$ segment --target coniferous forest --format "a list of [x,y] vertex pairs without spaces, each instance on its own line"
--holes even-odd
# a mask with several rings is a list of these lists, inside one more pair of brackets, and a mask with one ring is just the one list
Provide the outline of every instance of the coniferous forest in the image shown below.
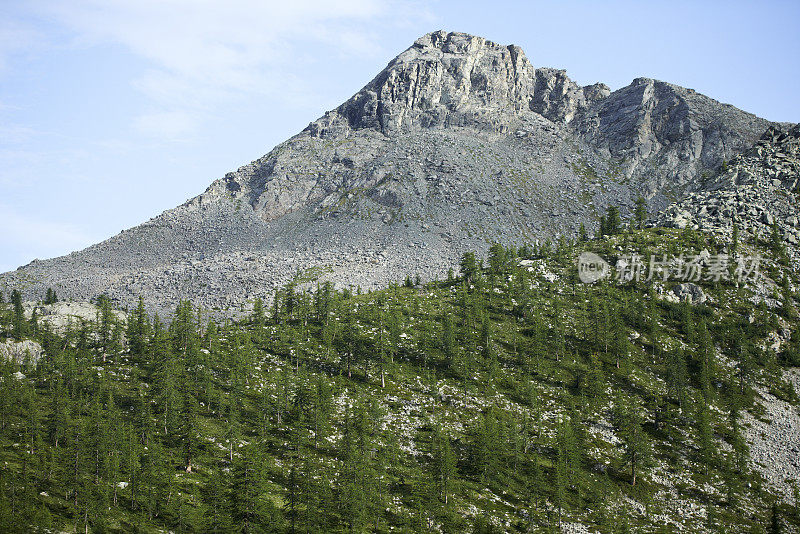
[[[763,418],[759,390],[796,405],[798,396],[783,372],[800,363],[800,337],[796,334],[778,351],[770,349],[770,335],[797,320],[796,275],[788,268],[784,251],[768,242],[721,243],[706,234],[690,231],[621,228],[610,220],[610,235],[520,248],[494,245],[485,259],[468,252],[445,280],[421,282],[411,273],[406,281],[379,291],[341,290],[303,275],[235,320],[219,318],[185,300],[169,318],[149,315],[142,304],[121,320],[106,297],[98,296],[96,321],[78,321],[59,331],[24,313],[20,293],[6,294],[0,308],[0,341],[30,339],[45,348],[40,361],[0,361],[0,532],[557,532],[575,519],[601,533],[694,531],[773,532],[800,525],[799,509],[780,500],[751,463],[744,418]],[[672,282],[645,281],[580,283],[574,258],[586,249],[610,259],[633,249],[644,256],[695,252],[763,253],[762,281],[749,285],[723,280],[702,283],[705,303],[675,302],[664,297]],[[56,291],[42,296],[43,301],[57,301]]]

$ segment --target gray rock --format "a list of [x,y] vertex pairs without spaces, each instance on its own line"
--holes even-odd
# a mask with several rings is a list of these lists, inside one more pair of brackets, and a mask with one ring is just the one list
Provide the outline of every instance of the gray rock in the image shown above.
[[692,283],[681,283],[673,288],[672,292],[677,298],[679,302],[687,301],[691,304],[702,304],[707,301],[707,297],[700,286]]
[[44,353],[43,348],[36,342],[26,340],[18,342],[9,339],[0,344],[0,358],[13,361],[19,365],[27,363],[35,366]]
[[[727,240],[731,238],[733,223],[737,223],[742,233],[760,239],[767,239],[772,231],[771,226],[776,223],[787,244],[787,251],[792,259],[798,259],[798,237],[796,233],[799,217],[797,203],[792,199],[800,173],[800,128],[796,126],[784,131],[774,127],[768,128],[755,146],[733,158],[728,165],[701,189],[691,192],[656,216],[652,224],[682,228],[694,222]],[[771,179],[772,175],[783,176],[781,180]]]

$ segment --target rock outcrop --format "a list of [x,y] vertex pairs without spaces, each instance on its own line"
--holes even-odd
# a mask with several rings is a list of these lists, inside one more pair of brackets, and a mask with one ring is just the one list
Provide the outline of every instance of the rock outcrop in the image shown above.
[[[55,332],[62,334],[70,327],[80,327],[82,323],[97,321],[99,310],[97,306],[89,302],[59,302],[45,305],[34,302],[25,302],[23,306],[25,317],[30,320],[35,312],[39,325],[45,325]],[[113,311],[114,316],[121,324],[125,323],[126,315],[118,311]]]
[[0,344],[0,359],[10,360],[14,361],[17,365],[22,365],[35,366],[44,353],[43,348],[37,342],[26,340],[16,342],[13,340],[9,339]]

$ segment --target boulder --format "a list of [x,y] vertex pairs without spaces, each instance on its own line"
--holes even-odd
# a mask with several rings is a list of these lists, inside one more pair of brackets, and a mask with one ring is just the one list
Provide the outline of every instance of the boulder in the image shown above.
[[28,363],[35,366],[44,353],[43,347],[35,342],[26,340],[19,342],[10,339],[0,344],[0,358],[11,360],[18,364]]
[[691,304],[701,304],[707,301],[707,297],[701,287],[693,283],[682,283],[672,288],[672,294],[676,297],[679,302],[687,301]]

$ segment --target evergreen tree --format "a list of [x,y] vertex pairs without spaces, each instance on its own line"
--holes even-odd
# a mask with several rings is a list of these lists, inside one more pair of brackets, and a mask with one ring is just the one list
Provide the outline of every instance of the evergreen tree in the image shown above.
[[781,355],[781,359],[789,365],[796,366],[800,365],[800,328],[796,327],[792,331],[789,341],[786,345]]
[[437,428],[433,434],[432,444],[433,452],[433,473],[439,498],[446,506],[449,502],[449,498],[457,477],[456,458],[451,446],[449,437]]
[[445,312],[443,319],[442,336],[442,349],[445,360],[445,364],[448,368],[452,367],[454,362],[456,359],[456,346],[454,326],[451,315],[449,313]]
[[174,353],[170,345],[167,333],[156,318],[149,350],[151,355],[150,360],[156,363],[155,377],[155,391],[157,404],[161,412],[164,434],[174,437],[174,434],[178,427],[181,408],[180,382],[182,375],[181,362]]
[[543,319],[537,310],[533,316],[532,332],[531,337],[531,354],[530,363],[532,367],[526,370],[530,373],[538,372],[541,364],[547,354],[547,337],[546,330]]
[[772,502],[770,512],[770,524],[768,530],[769,534],[779,534],[783,532],[781,525],[780,516],[780,512],[776,500]]
[[783,256],[785,253],[785,248],[783,242],[783,237],[782,232],[776,220],[775,222],[772,223],[771,228],[769,245],[771,249],[776,256]]
[[205,487],[205,501],[207,504],[205,522],[206,528],[209,533],[220,534],[232,531],[234,527],[231,515],[231,503],[233,502],[232,487],[232,482],[229,478],[228,472],[220,462],[215,467],[213,476],[208,477]]
[[58,302],[58,300],[56,292],[52,288],[48,288],[46,291],[46,295],[45,297],[44,304],[47,305],[54,304]]
[[622,362],[627,362],[630,351],[629,331],[622,318],[616,313],[613,320],[612,332],[613,340],[613,350],[612,352],[615,360],[616,368],[619,369]]
[[399,310],[394,309],[389,314],[389,318],[387,327],[388,329],[388,350],[391,363],[394,363],[394,357],[398,354],[400,347],[400,342],[402,333],[401,324],[401,316]]
[[583,377],[582,386],[581,390],[588,400],[590,409],[593,410],[600,405],[605,394],[605,390],[606,384],[601,362],[595,353],[591,353],[589,359],[589,366]]
[[27,333],[28,325],[25,319],[21,293],[16,289],[11,292],[11,301],[13,309],[12,320],[12,335],[18,339],[23,337]]
[[636,224],[636,228],[642,229],[645,222],[647,218],[647,202],[642,196],[638,196],[635,202],[634,220]]
[[363,405],[358,405],[353,414],[348,410],[345,415],[344,432],[339,444],[339,454],[342,460],[341,470],[339,479],[340,509],[350,531],[360,530],[372,521],[375,512],[374,503],[374,495],[371,491],[371,485],[374,480],[371,461],[372,438],[371,423],[368,412]]
[[581,222],[579,229],[578,236],[579,242],[584,242],[588,241],[589,237],[588,238],[588,233],[583,222]]
[[699,325],[697,334],[698,344],[697,357],[700,374],[699,378],[701,390],[705,399],[710,399],[712,392],[712,380],[715,374],[714,357],[714,350],[712,338],[705,322],[701,321]]
[[706,475],[709,471],[709,468],[714,466],[715,458],[715,447],[713,437],[713,429],[711,419],[711,415],[708,400],[701,396],[697,404],[696,411],[697,444],[700,460],[703,465]]
[[603,237],[609,234],[608,229],[607,221],[605,216],[601,215],[599,219],[599,223],[596,237],[598,240],[603,239]]
[[640,408],[624,395],[620,393],[615,400],[614,413],[614,424],[618,431],[623,447],[623,458],[626,464],[630,465],[631,485],[636,485],[637,477],[642,465],[646,464],[651,454],[651,445],[648,437],[642,427],[642,418],[640,412]]
[[681,311],[681,328],[689,343],[694,342],[695,326],[695,321],[692,307],[688,301],[684,300],[680,305]]
[[99,343],[99,347],[103,362],[106,362],[108,354],[112,348],[113,337],[112,336],[113,330],[116,324],[116,320],[113,311],[110,298],[107,295],[103,294],[97,298],[97,324]]
[[651,288],[650,292],[648,306],[647,326],[650,334],[651,351],[654,361],[659,353],[662,333],[660,309],[656,301],[657,299],[653,290]]
[[265,324],[266,320],[263,307],[263,302],[261,298],[256,298],[254,302],[253,309],[251,316],[251,321],[255,326],[259,327]]
[[574,413],[569,417],[562,419],[557,427],[556,446],[558,457],[558,461],[561,465],[563,480],[567,485],[571,491],[579,493],[579,480],[578,476],[581,468],[581,451],[582,439],[577,431],[579,423]]
[[202,443],[198,418],[199,404],[192,387],[191,382],[185,379],[182,384],[181,401],[180,405],[181,409],[180,423],[178,430],[178,438],[181,444],[183,451],[183,462],[186,472],[191,473],[193,466],[193,461]]
[[745,477],[749,469],[748,465],[749,457],[749,447],[742,433],[738,423],[738,414],[736,410],[731,410],[729,418],[731,427],[731,445],[734,459],[733,464],[735,470],[740,477]]
[[686,397],[686,390],[688,378],[685,355],[683,349],[674,349],[668,352],[667,363],[667,382],[669,393],[679,402],[679,407],[683,407]]
[[475,255],[473,252],[465,252],[461,258],[460,265],[461,275],[467,284],[473,283],[478,271],[478,267]]
[[606,213],[605,218],[601,218],[601,225],[602,229],[601,231],[603,235],[615,235],[620,233],[622,225],[619,210],[616,206],[608,206]]
[[553,475],[553,479],[554,496],[553,494],[554,503],[557,509],[558,517],[558,524],[559,530],[561,529],[562,515],[563,510],[566,506],[567,484],[567,461],[565,453],[560,447],[557,451],[556,463]]
[[508,261],[506,249],[500,244],[495,242],[492,245],[489,250],[489,270],[492,275],[497,276],[505,274],[507,262]]
[[612,320],[610,312],[606,303],[592,299],[589,304],[593,307],[594,317],[594,341],[597,346],[602,347],[604,354],[607,354],[613,338],[612,324]]
[[256,444],[250,444],[242,448],[241,455],[236,458],[233,464],[232,474],[233,498],[233,518],[243,533],[249,533],[262,532],[265,526],[265,518],[267,510],[261,496],[264,492],[263,483],[263,459],[261,447]]
[[143,298],[139,297],[137,307],[130,315],[127,322],[127,330],[126,337],[127,337],[131,354],[135,356],[140,357],[144,355],[148,337],[150,336],[150,326],[149,319],[145,310]]
[[480,478],[484,484],[491,484],[495,479],[497,475],[497,455],[498,447],[496,442],[497,434],[497,424],[493,409],[489,409],[484,414],[477,422],[471,431],[470,440],[470,465]]
[[480,337],[481,355],[489,373],[490,377],[493,377],[497,369],[496,353],[493,347],[493,340],[492,323],[487,311],[483,311],[482,313]]

